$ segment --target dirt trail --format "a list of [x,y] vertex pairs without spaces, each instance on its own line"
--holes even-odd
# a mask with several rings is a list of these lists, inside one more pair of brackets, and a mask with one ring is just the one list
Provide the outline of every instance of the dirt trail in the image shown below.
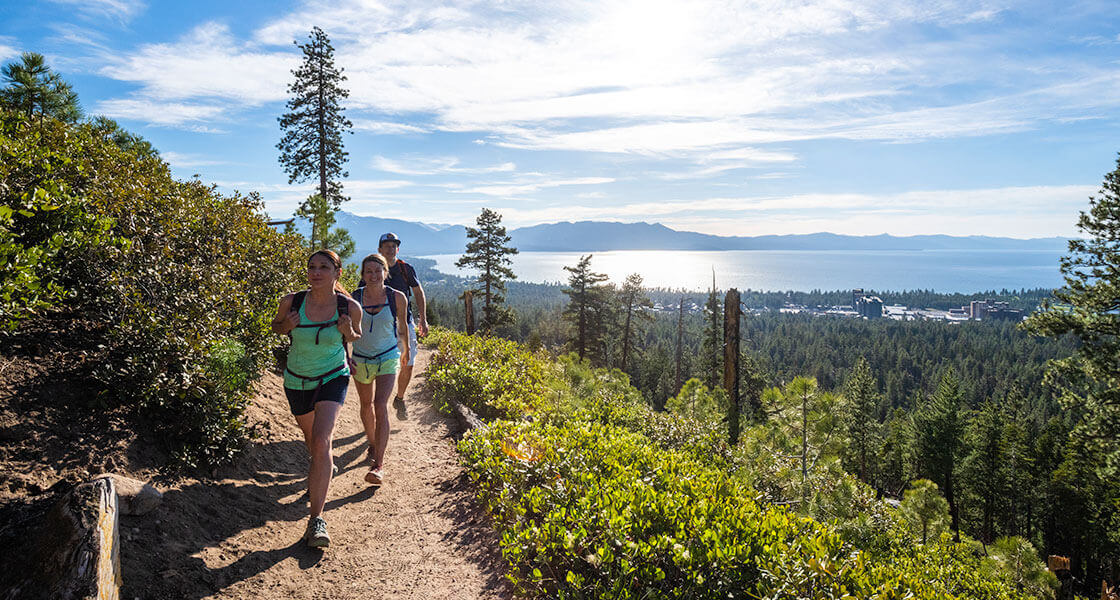
[[[279,377],[269,376],[249,413],[249,423],[260,431],[260,439],[229,473],[220,472],[218,481],[185,480],[165,493],[164,505],[154,515],[122,518],[123,598],[149,597],[293,599],[297,598],[465,599],[510,597],[496,538],[484,514],[477,506],[453,449],[454,420],[436,410],[424,389],[422,375],[415,378],[406,397],[410,419],[399,422],[390,406],[391,434],[386,458],[384,487],[374,489],[364,482],[366,442],[358,416],[358,397],[352,385],[335,431],[334,454],[341,473],[332,482],[325,514],[332,546],[323,552],[307,548],[301,540],[308,514],[304,494],[307,463],[306,451],[284,398]],[[417,359],[416,374],[424,371],[430,353],[423,349]]]

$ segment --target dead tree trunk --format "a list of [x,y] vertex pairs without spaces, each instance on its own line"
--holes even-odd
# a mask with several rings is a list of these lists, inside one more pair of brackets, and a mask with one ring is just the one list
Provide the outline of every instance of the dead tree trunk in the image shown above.
[[475,331],[475,324],[473,308],[473,294],[471,290],[466,290],[462,297],[464,301],[465,309],[465,321],[466,333],[471,336]]

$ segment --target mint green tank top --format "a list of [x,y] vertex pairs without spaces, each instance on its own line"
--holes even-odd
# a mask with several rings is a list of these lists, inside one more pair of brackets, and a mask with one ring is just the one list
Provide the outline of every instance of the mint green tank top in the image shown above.
[[[326,324],[337,320],[337,313],[325,321],[311,321],[307,316],[305,310],[308,303],[306,297],[299,311],[301,327],[294,328],[291,332],[292,340],[287,359],[287,367],[284,373],[284,387],[296,390],[313,390],[319,385],[341,376],[346,376],[350,374],[347,364],[342,335],[334,322],[321,329],[317,327],[306,327],[306,325]],[[323,376],[341,365],[342,368],[329,375]],[[296,377],[293,373],[303,377]]]

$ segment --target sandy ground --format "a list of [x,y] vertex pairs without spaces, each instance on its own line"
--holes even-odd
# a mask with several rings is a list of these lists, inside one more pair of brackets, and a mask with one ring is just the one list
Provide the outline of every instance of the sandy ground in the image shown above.
[[[332,545],[324,551],[307,548],[301,539],[307,521],[306,486],[307,458],[302,439],[284,399],[281,379],[268,375],[249,414],[249,423],[259,431],[259,439],[236,465],[212,480],[184,479],[165,491],[164,503],[154,514],[121,518],[123,598],[312,598],[463,599],[511,597],[496,537],[484,512],[478,507],[454,450],[455,421],[435,408],[424,390],[422,375],[415,378],[406,398],[410,419],[399,422],[390,406],[391,433],[385,464],[385,485],[375,489],[364,482],[366,443],[358,414],[359,401],[352,385],[335,430],[334,454],[341,471],[332,482],[325,514]],[[430,353],[423,349],[417,358],[416,374],[424,371]]]

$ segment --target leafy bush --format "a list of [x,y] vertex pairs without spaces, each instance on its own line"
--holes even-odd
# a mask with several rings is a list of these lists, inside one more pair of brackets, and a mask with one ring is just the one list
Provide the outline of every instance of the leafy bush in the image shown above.
[[11,331],[16,329],[21,321],[46,311],[73,296],[73,291],[62,284],[67,255],[79,254],[87,249],[114,242],[108,234],[111,220],[91,213],[84,204],[82,194],[67,178],[57,176],[57,171],[69,168],[73,160],[67,148],[58,148],[45,141],[42,128],[34,127],[25,119],[7,111],[0,111],[0,328]]
[[[22,312],[6,312],[9,321],[50,308],[105,325],[104,360],[92,373],[101,386],[94,396],[101,405],[133,405],[183,464],[190,466],[213,466],[230,460],[245,438],[242,418],[249,385],[272,359],[272,349],[280,340],[269,328],[278,295],[297,286],[305,256],[297,237],[279,234],[266,225],[260,199],[253,195],[224,197],[199,181],[175,181],[157,154],[132,145],[122,148],[105,128],[49,122],[30,128],[18,115],[3,114],[3,166],[0,187],[5,205],[38,198],[39,206],[26,221],[13,221],[16,255],[31,256],[34,246],[53,248],[53,238],[62,236],[57,250],[45,250],[37,274],[41,289],[49,291],[38,304],[19,298]],[[94,233],[76,233],[92,223]],[[230,369],[241,370],[248,376],[231,376]],[[10,287],[7,269],[0,286]]]
[[558,392],[548,384],[556,379],[556,368],[543,354],[526,352],[518,344],[500,338],[467,336],[436,328],[427,342],[436,345],[439,351],[433,356],[428,369],[428,381],[438,397],[462,403],[484,418],[517,418],[556,403]]
[[[550,393],[570,406],[535,402],[532,395],[502,398],[505,413],[516,420],[496,420],[464,438],[458,447],[484,503],[494,516],[511,579],[520,593],[533,597],[590,598],[1021,598],[1021,594],[982,570],[981,554],[972,544],[954,544],[946,535],[926,544],[916,544],[904,524],[851,479],[841,479],[835,490],[860,508],[873,504],[874,510],[837,520],[843,527],[795,515],[783,507],[758,505],[759,494],[738,472],[741,449],[720,448],[719,426],[653,412],[641,403],[638,393],[624,389],[625,376],[590,367],[571,357],[561,357],[564,378],[537,381],[556,386]],[[477,360],[492,341],[441,331],[430,377],[455,373],[454,386],[437,387],[436,395],[469,393],[483,388],[502,368],[497,362]],[[533,355],[505,345],[503,359],[512,363]],[[535,406],[531,421],[513,409],[518,406]],[[866,521],[860,536],[843,528]]]

